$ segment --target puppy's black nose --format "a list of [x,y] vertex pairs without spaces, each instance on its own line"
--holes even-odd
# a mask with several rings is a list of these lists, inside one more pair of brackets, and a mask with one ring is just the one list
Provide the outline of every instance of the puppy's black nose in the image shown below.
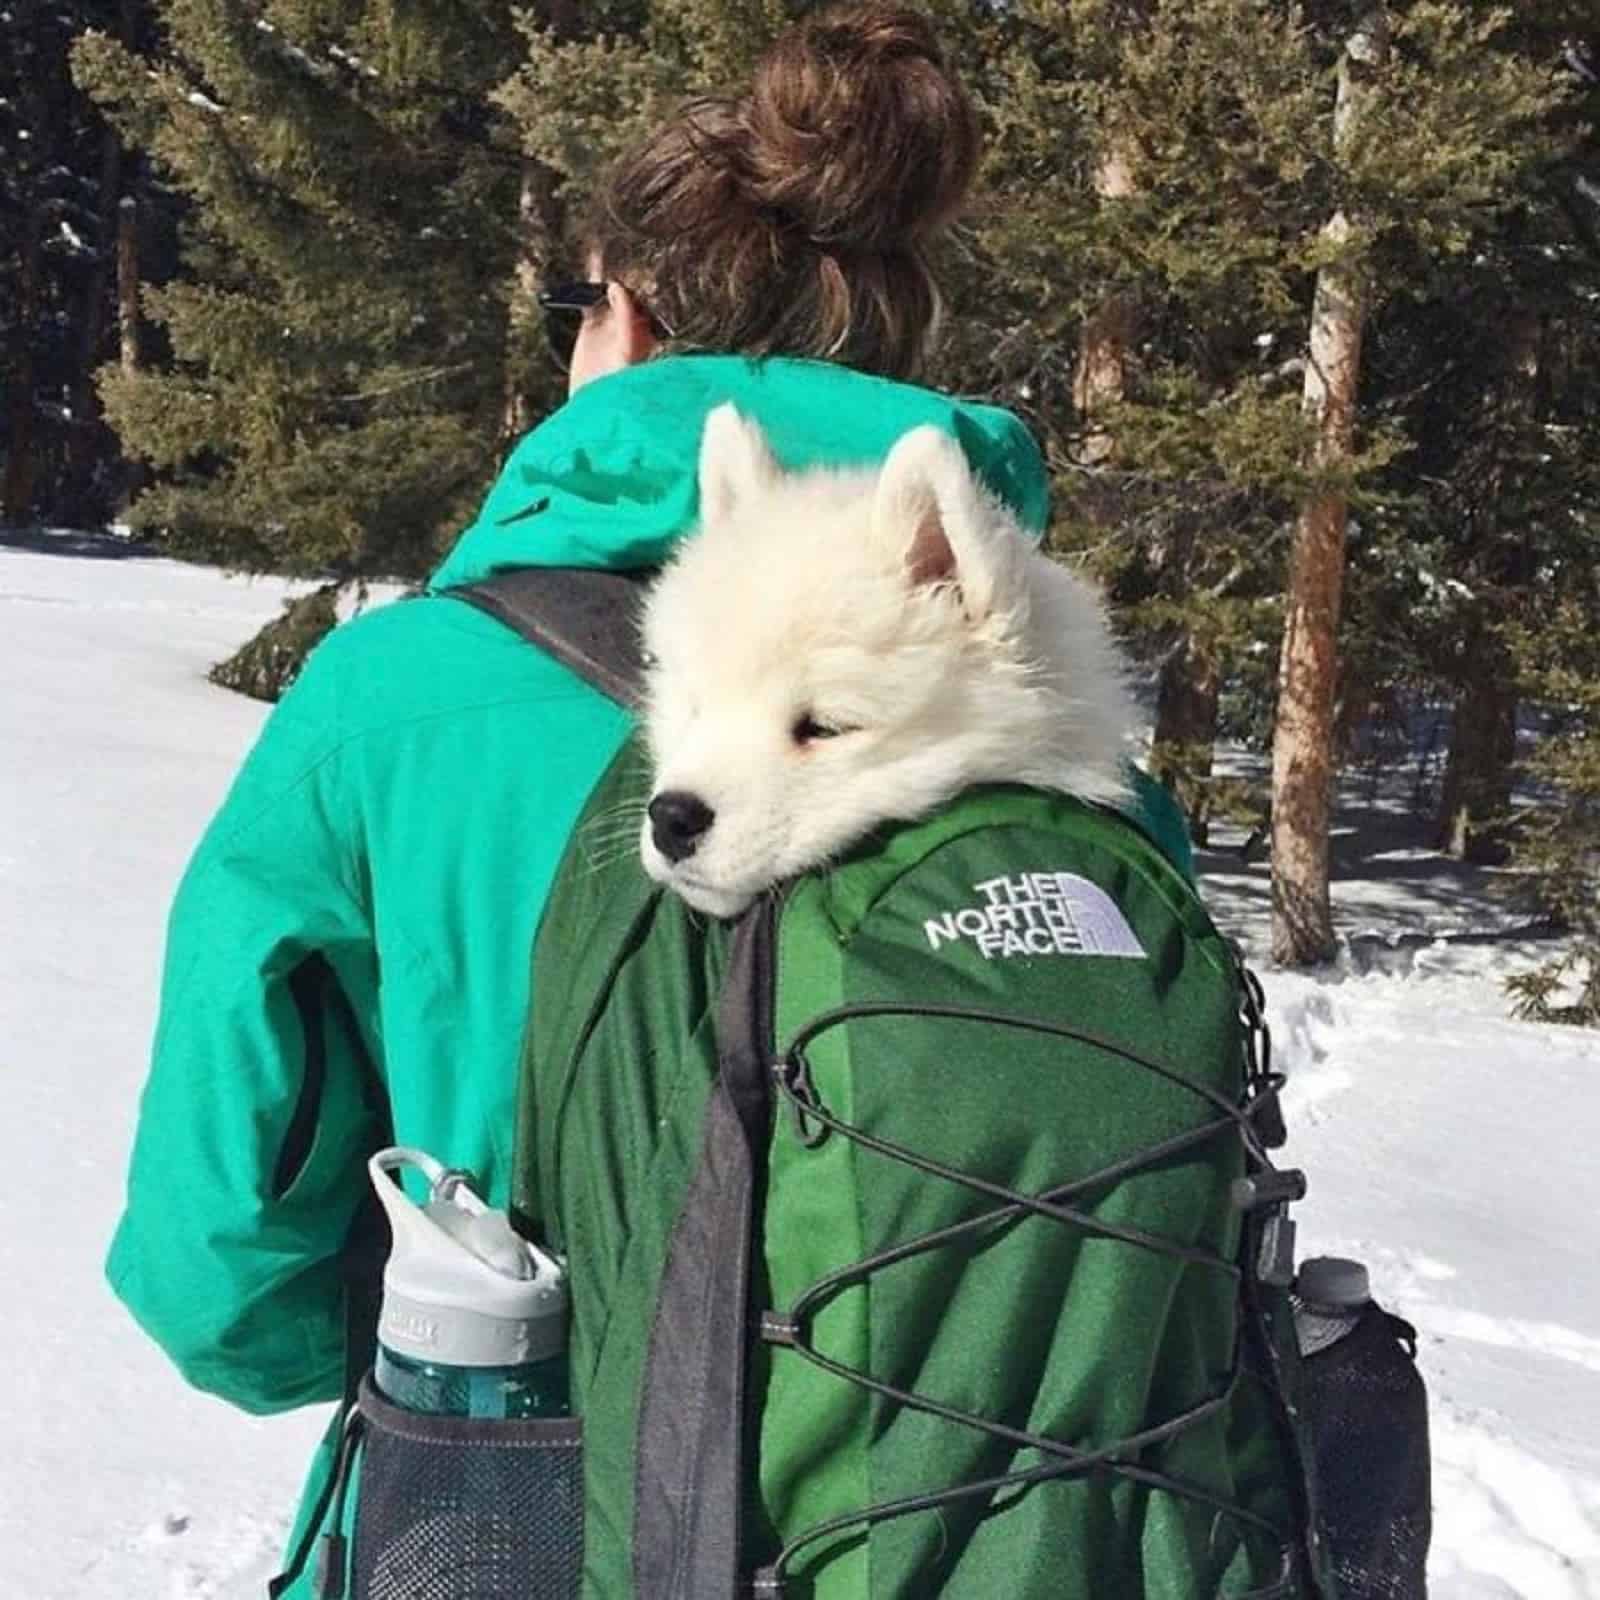
[[666,791],[654,796],[647,809],[655,846],[668,861],[676,863],[692,856],[700,839],[714,822],[715,813],[699,797],[686,791]]

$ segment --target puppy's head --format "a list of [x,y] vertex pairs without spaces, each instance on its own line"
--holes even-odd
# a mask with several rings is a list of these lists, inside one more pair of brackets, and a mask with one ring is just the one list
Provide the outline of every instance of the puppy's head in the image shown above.
[[[981,488],[957,442],[932,427],[905,434],[878,471],[783,473],[758,426],[724,405],[708,419],[700,460],[701,526],[658,581],[646,606],[647,732],[655,775],[640,847],[647,872],[702,911],[730,917],[772,884],[833,858],[885,820],[917,817],[969,784],[987,780],[1053,782],[1042,727],[1062,710],[1050,666],[1034,647],[1040,614],[1061,625],[1060,604],[1039,605],[1040,559],[1011,517]],[[1074,593],[1069,605],[1097,642],[1105,637],[1097,606],[1061,569],[1051,569]]]

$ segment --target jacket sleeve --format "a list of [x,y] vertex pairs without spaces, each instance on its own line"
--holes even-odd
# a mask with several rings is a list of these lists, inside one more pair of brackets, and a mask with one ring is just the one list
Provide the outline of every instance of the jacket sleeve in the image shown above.
[[375,1015],[376,964],[362,891],[358,819],[340,783],[340,745],[327,674],[315,656],[275,710],[184,876],[170,917],[157,1032],[133,1147],[125,1209],[106,1266],[113,1289],[190,1381],[251,1411],[266,1412],[338,1396],[343,1381],[344,1293],[340,1256],[365,1189],[364,1158],[377,1143],[383,1118],[356,1012]]

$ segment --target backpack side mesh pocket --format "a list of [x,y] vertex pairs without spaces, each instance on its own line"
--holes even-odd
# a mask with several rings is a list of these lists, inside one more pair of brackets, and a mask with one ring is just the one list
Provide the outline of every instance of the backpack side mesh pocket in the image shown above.
[[1316,1454],[1320,1517],[1343,1600],[1426,1600],[1426,1556],[1431,1532],[1431,1474],[1426,1391],[1415,1358],[1416,1331],[1409,1324],[1372,1303],[1347,1336],[1304,1357],[1302,1403],[1311,1428]]
[[488,1420],[418,1414],[395,1407],[378,1394],[368,1378],[359,1397],[363,1434],[361,1484],[354,1538],[350,1600],[575,1600],[580,1591],[583,1550],[582,1422],[579,1418]]

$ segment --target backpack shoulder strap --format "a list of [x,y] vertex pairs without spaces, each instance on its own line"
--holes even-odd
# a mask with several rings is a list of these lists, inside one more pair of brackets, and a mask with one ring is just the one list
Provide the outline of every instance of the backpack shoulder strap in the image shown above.
[[653,568],[618,571],[561,567],[507,569],[483,580],[439,591],[485,611],[569,667],[589,684],[626,708],[638,708],[642,699],[643,657],[638,618],[645,585],[654,575]]

